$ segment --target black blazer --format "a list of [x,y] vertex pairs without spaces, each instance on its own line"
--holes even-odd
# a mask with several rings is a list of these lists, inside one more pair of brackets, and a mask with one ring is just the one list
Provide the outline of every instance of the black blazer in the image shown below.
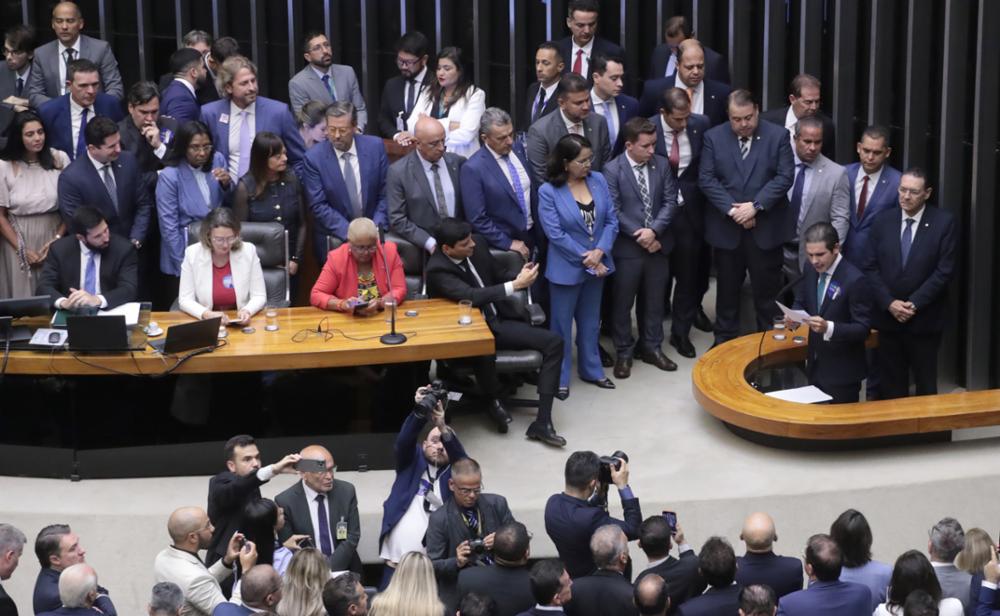
[[[360,522],[355,487],[350,483],[335,479],[332,490],[327,494],[328,520],[334,543],[334,553],[329,557],[331,571],[349,570],[359,574],[363,571],[357,548],[360,539]],[[315,547],[321,547],[314,534],[309,507],[316,504],[307,502],[305,493],[301,480],[276,496],[274,501],[284,509],[285,524],[279,535],[279,539],[282,543],[295,534],[306,534],[310,536]],[[348,526],[347,539],[342,541],[336,541],[336,525],[342,517]]]
[[[591,49],[591,58],[595,58],[599,56],[615,56],[624,58],[624,51],[622,47],[596,35],[593,40],[593,45]],[[564,63],[564,74],[572,72],[572,68],[575,60],[572,56],[572,51],[573,45],[571,36],[567,36],[555,42]],[[590,63],[586,58],[582,58],[582,65],[583,75],[587,78],[588,82],[592,83],[592,72],[590,69]]]
[[11,597],[6,592],[0,584],[0,616],[18,616],[18,611],[16,605]]
[[[455,551],[462,542],[476,538],[466,523],[459,507],[453,497],[442,507],[431,513],[425,537],[427,555],[431,558],[438,581],[454,588],[459,572]],[[481,493],[477,502],[481,528],[481,537],[491,534],[505,524],[515,521],[505,498],[495,494]],[[477,554],[471,554],[469,567],[480,563]]]
[[[902,226],[902,211],[896,208],[881,213],[874,222],[868,242],[869,248],[864,268],[872,283],[874,294],[874,311],[873,326],[880,330],[915,333],[938,333],[944,328],[947,306],[947,287],[954,276],[956,240],[955,218],[950,211],[936,207],[925,205],[919,228],[916,232],[905,267],[901,263],[900,247]],[[899,323],[888,311],[888,306],[895,299],[914,302],[917,309],[915,316],[906,323]]]
[[[691,160],[682,173],[678,176],[672,167],[668,166],[677,181],[678,190],[683,197],[683,205],[680,209],[679,218],[686,222],[685,228],[696,230],[700,236],[704,231],[704,197],[698,185],[699,168],[703,144],[704,133],[711,127],[709,119],[705,115],[693,114],[689,116],[685,131],[691,147]],[[661,115],[657,114],[649,118],[656,126],[657,140],[654,152],[666,159],[670,156],[666,146],[666,141],[661,120]]]
[[[130,243],[121,237],[112,234],[107,249],[102,253],[99,273],[101,293],[106,299],[108,309],[136,300],[138,279],[136,250]],[[37,295],[49,295],[53,302],[70,294],[70,288],[80,288],[81,280],[81,252],[78,240],[75,235],[67,235],[52,244],[40,274],[36,291]]]
[[[832,119],[820,111],[816,117],[820,119],[823,125],[823,138],[822,153],[833,161],[836,155],[835,141],[836,133],[835,127]],[[784,127],[786,118],[790,105],[786,105],[779,108],[771,109],[760,114],[761,119],[774,123],[780,126]]]
[[[763,584],[769,586],[779,598],[803,588],[803,569],[801,561],[796,558],[776,555],[772,552],[764,553],[748,553],[737,559],[737,567],[736,580],[738,584],[744,587],[755,584]],[[862,355],[862,367],[864,367],[864,359]]]
[[[703,92],[703,115],[708,117],[713,127],[728,121],[728,97],[732,88],[727,84],[706,78],[703,81],[704,85]],[[662,106],[662,95],[668,89],[676,86],[676,72],[673,76],[647,80],[644,84],[643,91],[639,104],[639,113],[646,117],[658,113]],[[684,88],[683,83],[679,87]]]
[[741,588],[737,583],[720,589],[710,587],[705,593],[686,602],[680,607],[677,613],[681,616],[738,616],[739,604],[739,595]]
[[80,205],[89,205],[97,208],[103,215],[113,233],[128,239],[146,240],[154,208],[152,193],[149,189],[149,176],[141,172],[134,155],[123,151],[113,166],[118,202],[117,209],[112,201],[102,178],[88,156],[81,156],[68,165],[58,179],[58,204],[64,221],[71,227],[72,216]]
[[[709,79],[727,84],[731,83],[728,65],[726,58],[716,51],[703,45],[705,61],[705,77]],[[673,52],[665,42],[656,46],[651,54],[649,79],[664,78],[669,56]]]
[[[536,81],[529,85],[526,93],[525,114],[521,123],[521,129],[526,131],[532,122],[532,115],[534,108],[536,97],[541,86],[540,82]],[[552,93],[546,100],[541,112],[536,120],[558,109],[558,100],[556,94],[559,85],[553,88]]]
[[[405,82],[401,75],[396,75],[386,81],[382,93],[378,121],[379,133],[382,137],[391,138],[398,132],[396,121],[398,115],[405,110]],[[421,86],[428,86],[434,77],[434,72],[429,65]],[[419,91],[414,97],[414,105],[419,97]]]
[[576,616],[637,616],[638,612],[633,600],[633,586],[619,571],[597,570],[593,574],[574,580],[572,588],[572,600],[566,607],[566,613]]
[[[139,131],[132,120],[131,116],[127,116],[122,120],[118,122],[121,140],[121,146],[122,150],[133,154],[136,158],[141,172],[148,173],[153,173],[163,168],[162,160],[155,156],[153,149]],[[165,116],[159,116],[157,123],[160,133],[161,142],[167,147],[164,158],[170,153],[172,142],[179,126],[175,119]]]
[[[506,271],[502,261],[491,256],[487,242],[481,236],[474,236],[476,245],[470,260],[483,282],[484,287],[480,288],[471,273],[467,273],[444,254],[439,248],[429,257],[426,267],[427,290],[430,297],[442,297],[453,301],[470,300],[474,307],[482,309],[493,302],[501,318],[516,319],[523,318],[515,303],[509,300],[505,290],[505,283],[514,279],[520,271]],[[493,318],[489,310],[484,310],[488,322]]]
[[530,574],[527,566],[517,567],[495,565],[485,567],[466,567],[459,572],[457,587],[457,596],[462,597],[469,592],[477,592],[493,598],[497,604],[496,616],[514,616],[533,607],[536,603],[530,584]]
[[218,560],[210,555],[214,554],[221,558],[226,554],[229,541],[238,529],[244,506],[249,502],[262,497],[258,487],[264,483],[258,479],[256,472],[241,477],[230,471],[223,471],[210,479],[208,494],[208,513],[210,520],[215,528],[208,549],[207,561]]
[[706,584],[699,574],[699,558],[692,548],[680,554],[679,558],[669,557],[663,562],[640,573],[636,580],[636,584],[645,576],[651,574],[657,574],[666,582],[671,604],[668,614],[676,614],[680,606],[690,598],[698,596],[704,591]]
[[622,499],[623,521],[612,518],[604,509],[591,505],[586,501],[570,496],[564,493],[551,495],[546,504],[544,515],[545,528],[569,574],[575,579],[593,573],[595,567],[589,545],[592,534],[599,527],[608,524],[615,524],[623,530],[630,541],[638,539],[639,529],[643,519],[638,498]]

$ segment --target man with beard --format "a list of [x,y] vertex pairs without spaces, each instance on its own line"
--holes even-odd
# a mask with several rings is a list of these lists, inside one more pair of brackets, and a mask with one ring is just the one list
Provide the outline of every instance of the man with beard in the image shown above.
[[437,401],[433,412],[429,414],[421,403],[427,393],[427,388],[419,388],[415,397],[417,405],[403,423],[395,443],[396,476],[389,496],[383,504],[383,518],[379,541],[381,557],[386,563],[380,588],[384,588],[388,583],[400,558],[408,551],[423,551],[423,540],[431,513],[444,505],[452,496],[449,486],[451,475],[450,461],[468,457],[455,432],[444,422],[444,409],[441,401]]
[[99,211],[89,206],[81,206],[75,211],[71,225],[74,235],[67,235],[52,244],[39,279],[37,294],[51,296],[55,309],[80,310],[89,308],[110,309],[136,299],[137,279],[137,253],[124,238],[110,233],[108,224]]
[[357,78],[354,69],[350,66],[333,63],[331,43],[323,33],[310,33],[305,37],[302,51],[308,64],[290,80],[288,86],[291,105],[296,115],[308,101],[318,101],[326,104],[347,100],[351,102],[357,111],[359,131],[363,132],[367,124],[366,103],[360,91]]
[[413,137],[406,131],[405,120],[409,115],[421,91],[434,77],[434,71],[427,68],[429,43],[425,35],[418,31],[412,30],[402,36],[396,44],[396,64],[400,74],[388,79],[383,87],[378,122],[380,135],[385,138],[396,138],[403,145],[409,145]]
[[537,81],[528,86],[526,95],[527,107],[522,123],[521,129],[525,130],[537,120],[558,108],[556,89],[562,76],[563,69],[565,65],[558,48],[553,42],[545,41],[538,46],[535,56],[535,64]]

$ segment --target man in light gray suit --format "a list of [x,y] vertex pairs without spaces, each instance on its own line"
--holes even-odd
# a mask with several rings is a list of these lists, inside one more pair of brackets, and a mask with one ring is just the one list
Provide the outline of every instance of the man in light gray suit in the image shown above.
[[311,100],[329,104],[335,101],[347,100],[353,104],[356,110],[359,130],[363,133],[367,123],[366,103],[360,91],[355,71],[352,67],[333,63],[332,50],[329,40],[323,33],[306,34],[303,46],[304,57],[308,64],[289,81],[289,96],[293,110],[297,115],[302,106]]
[[792,135],[793,151],[796,167],[796,173],[792,188],[788,192],[790,205],[796,217],[795,235],[784,247],[784,266],[789,278],[799,276],[806,262],[804,234],[809,227],[818,222],[830,222],[837,232],[841,246],[845,241],[850,225],[850,188],[845,169],[822,154],[824,133],[822,120],[813,116],[804,116],[795,124]]
[[416,124],[414,134],[416,149],[391,165],[386,178],[386,189],[390,223],[392,230],[414,244],[423,247],[431,255],[436,248],[436,241],[433,235],[434,228],[446,217],[465,219],[461,198],[460,181],[460,170],[466,158],[445,151],[445,134],[443,126],[434,118],[422,117]]
[[530,163],[533,186],[541,186],[546,180],[546,163],[549,154],[561,137],[572,132],[585,137],[590,141],[594,157],[591,168],[594,171],[601,171],[604,164],[610,160],[611,146],[606,122],[602,116],[591,113],[590,87],[586,79],[574,73],[568,73],[562,77],[556,91],[559,111],[548,114],[537,120],[529,129],[527,137],[527,155]]
[[50,99],[59,97],[65,93],[66,81],[66,63],[76,59],[89,59],[98,66],[103,92],[120,100],[125,96],[116,58],[107,42],[89,37],[80,33],[84,26],[84,21],[78,6],[72,2],[60,2],[52,11],[52,26],[57,39],[35,49],[27,91],[31,106],[37,108]]
[[965,543],[965,537],[963,528],[959,521],[950,517],[942,518],[930,531],[928,543],[928,554],[942,590],[942,598],[954,597],[961,601],[966,614],[970,614],[976,607],[969,605],[970,593],[971,575],[957,568],[954,563],[955,559],[964,547]]

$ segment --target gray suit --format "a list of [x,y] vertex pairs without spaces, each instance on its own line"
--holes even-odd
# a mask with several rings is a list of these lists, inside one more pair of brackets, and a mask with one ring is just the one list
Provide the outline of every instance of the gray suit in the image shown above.
[[[360,540],[360,522],[355,487],[350,483],[335,479],[332,490],[327,494],[328,521],[334,541],[334,550],[329,559],[331,571],[350,570],[361,574],[361,562],[357,552],[357,547]],[[309,535],[317,549],[321,548],[321,542],[316,538],[312,524],[310,508],[317,505],[307,501],[302,482],[300,481],[276,496],[275,502],[284,509],[285,525],[279,533],[279,538],[282,543],[295,534]],[[347,539],[338,541],[336,537],[336,527],[341,518],[347,523]]]
[[[390,225],[393,231],[417,246],[424,247],[434,229],[441,221],[433,191],[416,150],[390,165],[386,180],[386,192]],[[455,218],[465,219],[462,207],[460,184],[460,170],[466,159],[461,156],[446,152],[443,159],[449,173],[455,193]]]
[[[804,233],[809,227],[818,222],[830,222],[838,233],[841,245],[844,245],[850,226],[850,188],[845,168],[819,153],[818,159],[810,166],[813,170],[810,181],[809,192],[803,196],[802,207],[804,214],[800,215],[801,223],[797,225],[795,240],[798,244],[798,272],[806,264]],[[790,259],[786,253],[786,262]]]
[[[31,106],[37,108],[50,99],[61,95],[63,85],[60,81],[60,64],[65,63],[61,53],[61,44],[57,39],[35,49],[31,72],[27,90]],[[80,34],[80,52],[78,58],[89,59],[98,66],[102,85],[102,91],[120,100],[124,99],[124,90],[116,59],[107,42]]]
[[942,590],[942,598],[948,598],[950,597],[958,599],[962,602],[963,610],[968,614],[974,611],[975,605],[970,607],[969,603],[971,598],[970,591],[972,576],[968,573],[959,569],[953,564],[944,564],[936,562],[932,564]]
[[[301,108],[309,101],[318,101],[329,105],[333,100],[323,82],[311,65],[307,66],[293,76],[288,85],[291,104],[293,111],[297,114]],[[329,70],[332,77],[332,84],[338,100],[349,100],[357,110],[358,125],[362,132],[367,124],[367,113],[365,100],[362,96],[354,69],[348,65],[332,64]]]
[[[532,184],[539,187],[546,182],[546,164],[548,156],[560,139],[568,133],[561,111],[558,109],[536,121],[529,129],[527,137],[527,156],[529,160]],[[591,113],[583,121],[585,137],[591,142],[594,158],[591,169],[595,171],[601,171],[604,164],[611,159],[611,146],[606,122],[602,115]]]

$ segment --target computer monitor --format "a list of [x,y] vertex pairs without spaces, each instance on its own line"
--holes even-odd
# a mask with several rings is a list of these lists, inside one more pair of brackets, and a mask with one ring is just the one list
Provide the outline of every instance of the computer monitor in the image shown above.
[[51,314],[52,310],[52,300],[50,296],[46,295],[21,298],[7,299],[0,300],[0,318],[5,316],[16,318],[47,315]]

